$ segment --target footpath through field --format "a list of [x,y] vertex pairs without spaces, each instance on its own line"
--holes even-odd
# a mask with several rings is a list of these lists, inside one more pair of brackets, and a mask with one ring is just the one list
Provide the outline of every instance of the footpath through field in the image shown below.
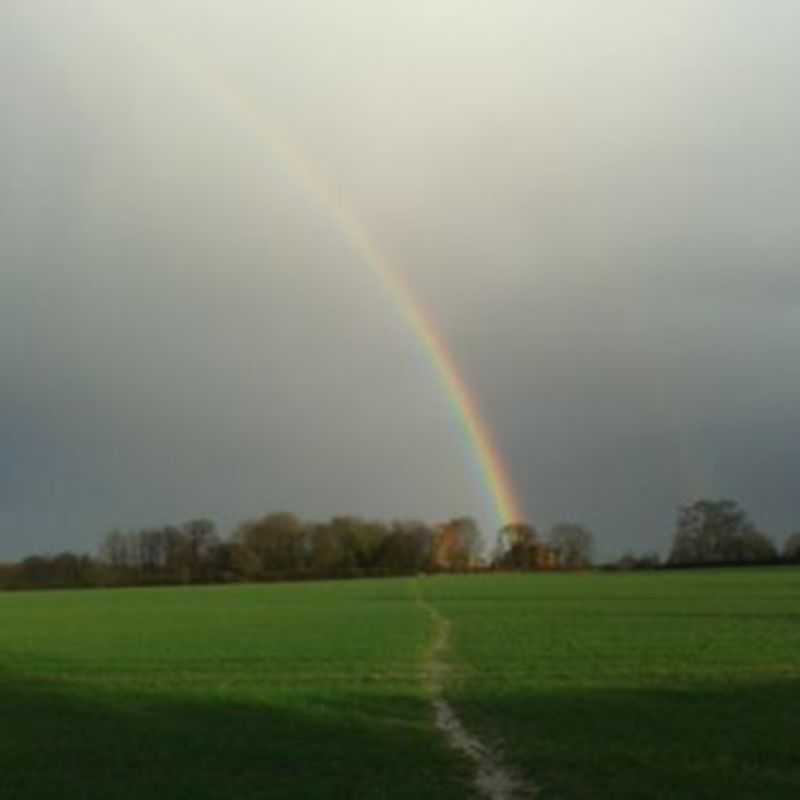
[[414,585],[415,598],[418,605],[426,611],[432,622],[432,643],[426,655],[425,672],[426,687],[431,696],[437,725],[452,747],[468,758],[475,767],[475,787],[479,794],[488,800],[511,800],[534,797],[536,793],[535,787],[526,783],[504,764],[497,746],[492,747],[468,731],[450,703],[446,699],[446,677],[449,671],[447,661],[451,624],[423,595],[419,578]]

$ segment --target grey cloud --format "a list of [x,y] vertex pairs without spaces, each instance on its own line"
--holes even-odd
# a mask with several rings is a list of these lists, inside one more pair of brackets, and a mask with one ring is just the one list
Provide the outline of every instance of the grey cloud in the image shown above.
[[284,132],[359,214],[441,327],[499,440],[532,518],[542,526],[573,516],[597,528],[605,553],[666,546],[675,506],[701,493],[735,495],[778,537],[799,525],[796,512],[799,285],[797,209],[800,205],[795,8],[791,2],[677,2],[661,9],[635,2],[463,3],[221,3],[165,2],[67,4],[9,3],[0,14],[2,93],[0,233],[0,558],[40,549],[93,546],[104,529],[210,513],[228,527],[243,516],[285,506],[312,516],[348,511],[387,516],[474,513],[487,529],[494,524],[461,433],[432,367],[385,286],[355,257],[332,219],[269,147],[270,128]]

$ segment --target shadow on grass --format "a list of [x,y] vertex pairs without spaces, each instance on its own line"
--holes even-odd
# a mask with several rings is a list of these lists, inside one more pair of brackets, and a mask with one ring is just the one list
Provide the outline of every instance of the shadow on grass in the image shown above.
[[690,798],[694,800],[800,798],[800,681],[788,680],[766,684],[730,685],[723,688],[686,687],[671,689],[552,691],[546,693],[520,692],[509,687],[486,693],[454,694],[453,700],[471,727],[498,737],[508,758],[526,772],[542,790],[540,798]]
[[306,694],[282,697],[280,705],[236,702],[228,698],[199,698],[93,689],[65,681],[18,678],[0,672],[0,796],[5,800],[49,798],[61,800],[142,800],[146,798],[243,800],[271,798],[462,798],[466,795],[463,769],[429,726],[429,709],[423,698],[348,694],[316,700]]
[[[252,800],[295,798],[466,798],[464,770],[429,725],[429,707],[424,698],[367,689],[345,689],[314,698],[305,692],[279,694],[275,703],[235,700],[228,696],[198,696],[99,689],[69,680],[24,678],[0,672],[0,796],[5,800],[131,800],[141,798]],[[688,798],[702,800],[800,797],[800,683],[788,680],[762,684],[629,690],[588,689],[538,692],[498,687],[491,691],[473,690],[453,698],[472,730],[499,738],[509,762],[523,769],[542,790],[541,798]]]

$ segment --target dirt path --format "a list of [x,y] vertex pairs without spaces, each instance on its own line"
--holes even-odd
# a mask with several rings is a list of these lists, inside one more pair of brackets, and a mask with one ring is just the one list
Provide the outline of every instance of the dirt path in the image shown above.
[[416,602],[430,617],[433,623],[433,640],[426,657],[426,684],[432,698],[437,725],[452,746],[470,759],[476,768],[475,786],[480,795],[490,800],[519,800],[536,797],[536,789],[522,781],[503,764],[498,755],[483,742],[467,730],[453,708],[444,696],[444,688],[447,671],[446,653],[449,647],[450,623],[439,611],[424,598],[417,579],[414,587]]

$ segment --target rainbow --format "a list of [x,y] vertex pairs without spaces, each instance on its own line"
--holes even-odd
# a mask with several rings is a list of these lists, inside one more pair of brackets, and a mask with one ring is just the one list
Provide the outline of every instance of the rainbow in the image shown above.
[[325,178],[285,139],[279,136],[275,130],[262,125],[260,131],[270,149],[304,190],[330,216],[356,256],[376,274],[390,292],[418,339],[440,378],[460,426],[475,456],[499,526],[525,519],[508,468],[495,443],[495,438],[480,409],[477,399],[466,384],[456,361],[433,319],[416,297],[404,274],[394,266],[379,248],[361,220],[342,199],[340,194],[334,194]]
[[[362,221],[311,162],[253,107],[217,75],[211,67],[199,71],[190,60],[177,58],[178,48],[162,49],[159,53],[178,73],[199,83],[210,93],[223,111],[264,144],[291,177],[316,204],[328,214],[355,254],[385,285],[406,319],[439,376],[459,424],[474,455],[482,483],[490,500],[498,527],[525,519],[509,470],[496,445],[495,438],[480,409],[477,399],[466,384],[456,361],[433,319],[416,297],[404,274],[394,266],[380,249]],[[138,38],[147,40],[149,57],[153,55],[153,41],[146,33]],[[128,34],[139,29],[126,13]]]

